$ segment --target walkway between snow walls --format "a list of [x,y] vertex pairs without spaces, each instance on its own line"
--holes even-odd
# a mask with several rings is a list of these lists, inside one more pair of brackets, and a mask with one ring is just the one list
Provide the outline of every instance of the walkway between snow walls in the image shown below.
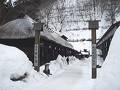
[[[88,59],[82,60],[78,60],[74,61],[69,65],[65,68],[63,72],[56,75],[53,75],[49,77],[47,81],[43,82],[41,85],[37,85],[37,87],[41,88],[38,90],[92,90],[93,84],[94,84],[94,80],[91,79],[91,60],[90,58]],[[37,90],[37,88],[35,89]]]

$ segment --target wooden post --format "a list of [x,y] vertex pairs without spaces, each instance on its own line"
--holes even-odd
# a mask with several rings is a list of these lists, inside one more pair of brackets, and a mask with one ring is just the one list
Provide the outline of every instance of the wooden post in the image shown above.
[[95,79],[97,76],[97,67],[96,69],[97,63],[97,58],[96,45],[96,31],[99,27],[99,25],[98,20],[93,20],[95,21],[89,21],[89,29],[93,30],[91,31],[92,43],[92,79]]
[[38,72],[39,72],[40,62],[40,32],[43,31],[43,27],[42,23],[35,23],[34,25],[35,35],[35,39],[34,52],[34,69]]
[[45,69],[42,71],[48,76],[53,74],[50,73],[49,64],[45,64]]
[[92,34],[91,32],[92,36],[91,34],[92,38],[92,77],[93,79],[97,77],[97,71],[96,67],[97,63],[97,58],[96,45],[96,30],[92,30]]

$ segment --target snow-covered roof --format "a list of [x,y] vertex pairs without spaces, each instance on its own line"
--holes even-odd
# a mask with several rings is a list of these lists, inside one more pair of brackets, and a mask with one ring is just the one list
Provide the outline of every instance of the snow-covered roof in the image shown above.
[[89,52],[86,52],[82,51],[81,53],[85,55],[89,55]]
[[32,29],[33,27],[33,25],[30,20],[26,19],[18,19],[11,21],[5,24],[0,27],[0,38],[6,39],[5,38],[12,39],[16,38],[14,39],[22,38],[33,37],[34,35],[34,33]]
[[[31,20],[27,18],[25,19],[17,19],[9,22],[5,24],[0,27],[0,38],[3,39],[21,39],[33,37],[35,36],[35,30],[33,30],[33,26],[34,26]],[[48,39],[56,42],[57,43],[70,48],[73,48],[73,46],[65,40],[60,37],[61,36],[54,32],[48,32],[48,30],[43,30],[45,31],[41,32],[41,36],[48,38]]]
[[41,31],[41,35],[46,37],[51,40],[55,41],[57,43],[62,45],[66,47],[72,48],[73,50],[73,46],[68,42],[62,38],[56,33],[51,33],[47,31],[43,31],[42,33]]

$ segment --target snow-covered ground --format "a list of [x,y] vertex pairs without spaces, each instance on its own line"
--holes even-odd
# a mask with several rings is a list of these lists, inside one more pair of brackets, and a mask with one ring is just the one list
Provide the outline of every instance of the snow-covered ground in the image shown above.
[[14,78],[17,78],[24,75],[26,73],[27,75],[31,74],[28,72],[30,72],[32,68],[32,64],[29,60],[27,56],[20,50],[14,47],[12,47],[0,44],[0,90],[17,90],[16,87],[22,88],[24,85],[23,81],[24,82],[26,81],[22,80],[21,82],[14,82],[10,79]]
[[[70,61],[70,63],[71,64],[67,65],[66,58],[59,55],[57,59],[50,62],[50,70],[52,74],[50,77],[49,77],[42,72],[44,70],[44,66],[42,66],[40,67],[40,71],[39,73],[33,70],[32,64],[24,53],[20,50],[14,47],[7,46],[0,44],[0,82],[0,90],[67,90],[65,89],[74,90],[79,90],[80,88],[86,90],[88,90],[86,86],[87,85],[90,89],[91,87],[91,75],[90,67],[91,67],[90,63],[90,59],[81,61],[72,56],[68,57]],[[23,79],[15,81],[11,80],[14,78],[16,79],[20,77],[25,75],[26,72],[26,77],[23,78]]]
[[109,51],[105,61],[103,64],[102,68],[101,69],[98,73],[98,75],[94,88],[94,90],[120,90],[120,82],[119,84],[120,78],[120,69],[119,71],[120,65],[120,54],[119,56],[120,49],[119,44],[120,46],[120,26],[115,33],[115,34],[111,43]]
[[[69,57],[70,63],[71,64],[67,65],[66,58],[59,55],[57,59],[50,62],[50,70],[52,74],[49,77],[42,72],[44,70],[44,66],[42,66],[40,67],[40,71],[39,73],[34,70],[32,66],[32,64],[24,53],[20,50],[14,47],[11,47],[0,44],[0,90],[67,90],[65,89],[74,90],[120,90],[120,83],[119,85],[120,77],[120,72],[119,68],[120,64],[119,58],[120,60],[119,50],[120,52],[119,44],[120,44],[119,40],[120,36],[120,27],[119,27],[115,34],[111,43],[108,55],[105,61],[102,66],[102,68],[98,69],[98,72],[97,77],[94,81],[94,79],[91,79],[91,58],[86,59],[82,60],[79,60],[72,56]],[[16,79],[22,76],[26,76],[19,80],[15,81],[11,80],[14,78]],[[117,45],[116,43],[117,41]]]
[[93,80],[91,78],[90,61],[89,59],[87,60],[82,60],[84,61],[77,60],[73,62],[68,66],[65,68],[63,72],[58,74],[54,76],[52,76],[49,78],[49,82],[45,83],[43,83],[45,84],[41,86],[41,90],[67,90],[65,89],[70,90],[88,90],[89,87],[89,90],[92,90]]

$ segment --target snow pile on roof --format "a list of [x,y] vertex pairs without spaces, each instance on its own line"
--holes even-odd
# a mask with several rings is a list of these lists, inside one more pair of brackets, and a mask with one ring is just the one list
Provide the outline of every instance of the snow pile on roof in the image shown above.
[[101,69],[98,74],[98,78],[97,79],[93,90],[120,90],[120,85],[119,80],[120,82],[120,69],[119,71],[120,65],[120,56],[119,51],[120,53],[120,46],[119,48],[120,42],[120,26],[115,33],[115,34],[112,40],[109,50],[107,57],[104,63],[103,64],[103,65]]
[[59,44],[64,45],[62,46],[68,47],[73,49],[73,46],[68,42],[62,38],[60,37],[61,36],[56,33],[53,33],[49,32],[46,30],[43,32],[41,32],[41,35],[49,39],[50,40],[52,40]]
[[0,38],[14,39],[14,38],[16,39],[21,38],[25,38],[32,37],[36,34],[35,33],[33,30],[33,23],[32,25],[31,20],[27,19],[18,19],[11,21],[5,24],[0,27]]
[[89,51],[85,52],[86,51],[82,51],[80,52],[84,55],[89,55]]
[[[34,37],[35,35],[35,31],[33,29],[33,25],[34,21],[28,16],[27,15],[23,18],[25,19],[17,19],[9,22],[5,24],[0,27],[0,38],[5,39],[16,39]],[[60,35],[57,35],[59,34],[52,32],[54,33],[49,32],[46,30],[44,30],[41,34],[41,36],[48,38],[50,40],[52,40],[56,42],[57,43],[70,48],[73,48],[73,46],[65,40],[60,37]]]

